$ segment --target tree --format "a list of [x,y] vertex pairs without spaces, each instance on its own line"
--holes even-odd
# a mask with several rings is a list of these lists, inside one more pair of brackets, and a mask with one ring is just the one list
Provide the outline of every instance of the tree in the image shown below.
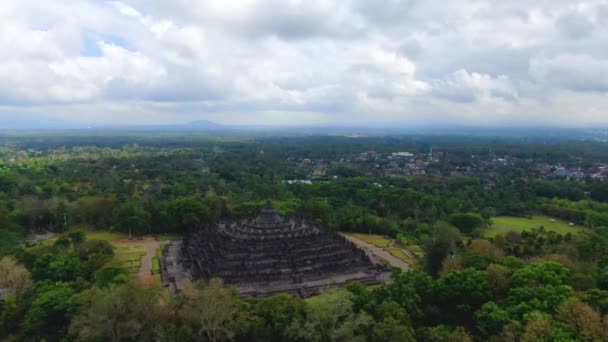
[[506,295],[511,285],[511,270],[507,267],[502,265],[496,264],[490,264],[486,270],[488,275],[488,279],[489,285],[494,295],[498,297],[502,297]]
[[514,287],[532,287],[552,285],[556,286],[565,284],[568,277],[569,272],[567,268],[558,263],[550,261],[545,262],[541,262],[530,264],[514,271],[511,280]]
[[446,321],[457,323],[471,325],[474,312],[481,307],[481,305],[491,298],[491,294],[486,272],[469,268],[462,271],[453,271],[448,273],[437,280],[435,284],[434,291],[436,300],[442,311],[446,313]]
[[116,285],[126,283],[129,278],[124,267],[118,264],[110,264],[105,266],[94,272],[93,279],[99,287],[106,287],[112,285]]
[[466,331],[463,327],[450,328],[441,324],[440,326],[433,327],[425,329],[423,333],[424,341],[433,342],[472,342],[472,338]]
[[209,209],[203,205],[201,201],[194,197],[187,197],[183,198],[179,198],[169,202],[167,209],[168,221],[174,229],[180,232],[186,232],[193,229],[197,229],[201,228],[203,224],[210,222],[210,218]]
[[420,319],[423,315],[423,302],[430,292],[433,285],[432,278],[422,271],[417,271],[403,272],[395,268],[392,275],[392,282],[383,284],[372,291],[372,295],[376,303],[391,302],[398,303],[412,320]]
[[509,324],[511,320],[508,312],[493,302],[486,302],[475,314],[475,319],[477,327],[485,336],[490,336],[499,334],[505,325]]
[[305,303],[299,299],[291,295],[283,293],[271,296],[260,300],[255,303],[254,310],[255,315],[261,317],[263,321],[263,332],[258,336],[261,340],[276,341],[281,341],[286,338],[285,333],[287,329],[294,321],[303,319]]
[[94,225],[98,227],[106,227],[110,225],[110,219],[115,206],[115,199],[111,197],[81,197],[70,207],[70,216],[74,218],[75,222]]
[[565,301],[556,308],[556,319],[567,324],[573,328],[574,328],[580,338],[587,341],[599,341],[603,339],[605,332],[602,325],[602,318],[600,314],[590,306],[574,296]]
[[122,285],[113,285],[104,289],[96,287],[86,291],[80,296],[80,308],[71,323],[69,329],[69,334],[82,341],[96,340],[118,341],[127,340],[153,340],[162,338],[164,315],[160,302],[162,289],[146,286],[136,286],[131,283]]
[[21,320],[24,311],[26,307],[25,303],[28,295],[33,290],[33,283],[29,271],[23,266],[19,264],[12,258],[5,257],[0,260],[0,288],[3,292],[3,298],[0,298],[0,340],[7,334],[13,333],[18,330],[18,325]]
[[415,336],[408,313],[397,303],[390,301],[385,301],[373,308],[374,318],[376,323],[372,332],[372,341],[415,341]]
[[352,293],[342,289],[326,293],[312,299],[308,302],[305,308],[305,319],[294,322],[288,330],[288,335],[291,339],[311,341],[332,341],[359,340],[366,330],[372,324],[371,319],[367,314],[363,313],[355,314],[353,310]]
[[72,245],[77,246],[81,244],[81,243],[85,241],[86,237],[85,233],[81,231],[72,231],[67,234],[67,237],[70,241]]
[[33,289],[33,285],[30,273],[24,266],[19,264],[12,258],[5,257],[5,258],[0,259],[0,289],[5,289],[16,298],[16,304],[19,305],[27,294]]
[[150,215],[138,201],[131,200],[114,209],[113,216],[114,226],[120,231],[124,233],[139,235],[142,235],[150,231]]
[[0,229],[5,229],[8,225],[10,221],[9,217],[10,213],[4,202],[0,201]]
[[233,340],[247,325],[243,323],[246,319],[246,314],[243,310],[234,290],[223,287],[222,282],[218,279],[212,279],[208,285],[202,288],[187,287],[175,297],[175,314],[178,320],[178,325],[186,324],[191,331],[192,339],[202,339],[213,342],[218,341]]
[[379,341],[412,342],[416,341],[414,331],[411,325],[403,323],[396,319],[391,317],[388,317],[375,324],[372,333],[372,341]]
[[72,281],[84,274],[84,267],[79,258],[75,256],[67,254],[53,254],[49,253],[43,255],[37,259],[32,270],[32,274],[36,280]]
[[603,314],[608,314],[608,291],[599,289],[590,289],[588,290],[576,293],[576,296],[589,305]]
[[530,264],[514,271],[511,280],[512,287],[509,291],[506,301],[507,305],[507,311],[516,319],[521,319],[532,312],[537,311],[548,313],[552,312],[556,307],[569,297],[573,292],[571,286],[565,285],[568,275],[568,269],[557,263],[549,261]]
[[473,232],[473,230],[482,226],[485,220],[480,216],[476,214],[464,213],[458,213],[450,216],[449,222],[460,230],[463,234],[469,234]]
[[481,239],[475,239],[468,245],[466,249],[468,253],[474,254],[484,258],[493,262],[498,261],[504,258],[504,252],[489,241]]
[[553,321],[545,314],[538,312],[531,312],[520,339],[523,342],[536,342],[567,341],[571,341],[575,340],[575,336],[564,330],[562,327],[555,325]]
[[43,337],[50,340],[57,340],[66,334],[66,330],[71,318],[75,312],[78,306],[78,292],[68,283],[59,282],[53,283],[47,282],[40,285],[35,294],[30,307],[26,314],[22,324],[23,332],[30,337],[39,340]]
[[431,236],[426,241],[424,245],[425,259],[425,268],[431,275],[436,276],[441,268],[444,259],[453,252],[453,244],[460,239],[460,235],[457,230],[444,224],[439,223],[431,228]]

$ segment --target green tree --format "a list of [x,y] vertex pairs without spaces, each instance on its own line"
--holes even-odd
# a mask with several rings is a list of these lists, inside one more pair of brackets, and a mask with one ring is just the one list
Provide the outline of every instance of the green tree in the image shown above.
[[32,272],[35,279],[40,280],[71,281],[76,280],[76,278],[84,274],[84,268],[79,258],[75,256],[66,254],[59,254],[57,255],[48,253],[43,255],[36,260]]
[[163,324],[166,320],[161,303],[161,289],[147,286],[137,286],[131,283],[103,288],[93,287],[80,295],[80,308],[70,324],[69,333],[81,341],[100,340],[113,341],[136,340],[151,340],[160,339],[163,335]]
[[599,312],[577,298],[573,297],[565,301],[557,307],[555,316],[557,320],[567,324],[575,329],[579,338],[586,341],[602,341],[606,332],[602,324],[602,318]]
[[150,231],[150,215],[144,208],[139,201],[131,200],[114,209],[113,216],[114,226],[120,231],[124,233],[139,235],[142,235]]
[[408,313],[397,303],[390,301],[385,301],[373,308],[373,316],[376,323],[372,332],[372,341],[415,341],[415,336]]
[[416,341],[414,331],[410,324],[404,324],[404,323],[392,317],[388,317],[375,324],[372,333],[372,341],[393,342],[412,342]]
[[471,342],[472,338],[463,327],[450,328],[450,327],[444,325],[440,325],[435,327],[427,328],[423,331],[423,341],[432,342]]
[[521,319],[526,315],[534,311],[538,311],[550,313],[573,293],[571,286],[565,285],[568,277],[568,270],[560,264],[551,261],[530,264],[514,271],[511,280],[512,287],[509,291],[508,295],[506,299],[507,306],[506,308],[515,319]]
[[463,234],[468,234],[472,233],[475,229],[479,228],[484,224],[484,219],[480,216],[476,214],[466,213],[458,213],[450,216],[449,222],[460,230]]
[[454,243],[460,239],[460,235],[457,230],[442,223],[439,223],[432,227],[430,236],[426,240],[424,245],[425,263],[425,268],[431,275],[436,276],[439,272],[442,266],[444,259],[454,252]]
[[5,257],[0,260],[0,288],[15,296],[16,302],[19,306],[25,297],[33,288],[33,284],[30,273],[23,265],[17,263],[15,259]]
[[291,295],[287,294],[278,294],[260,300],[256,302],[253,310],[254,314],[262,318],[263,322],[263,330],[258,338],[268,341],[281,341],[286,338],[285,333],[288,327],[295,321],[303,318],[305,303]]
[[187,325],[191,339],[199,340],[203,339],[211,342],[220,341],[232,340],[241,333],[247,326],[245,323],[247,313],[244,311],[240,302],[237,298],[234,290],[224,287],[221,281],[217,279],[212,279],[208,285],[200,289],[191,287],[185,289],[176,296],[174,306],[175,314],[178,319],[177,325]]
[[343,289],[330,292],[314,298],[307,302],[305,309],[305,319],[294,322],[288,330],[288,335],[290,339],[309,341],[343,341],[347,340],[352,341],[364,340],[365,333],[372,323],[370,317],[366,314],[362,312],[358,314],[354,314],[352,299],[353,295],[349,292]]
[[575,340],[575,337],[570,332],[555,324],[548,315],[537,312],[532,312],[529,316],[520,339],[523,342],[536,342],[569,341]]
[[210,222],[210,216],[209,209],[205,206],[202,203],[198,198],[192,197],[188,197],[184,198],[178,198],[168,203],[167,212],[169,222],[174,229],[180,232],[185,232],[194,229],[199,229],[205,224]]
[[94,272],[93,279],[98,286],[102,287],[106,287],[112,285],[122,284],[127,282],[128,276],[125,269],[122,265],[116,264],[108,264]]
[[50,340],[57,340],[61,337],[66,335],[66,330],[71,318],[77,309],[78,305],[78,292],[68,283],[59,282],[55,283],[45,282],[47,283],[40,284],[35,293],[30,307],[26,314],[22,324],[23,332],[28,336],[37,340],[44,338]]
[[505,325],[509,324],[511,320],[508,312],[493,302],[486,302],[475,314],[475,319],[477,327],[485,336],[490,336],[499,334]]
[[453,271],[446,274],[437,280],[434,287],[437,303],[445,314],[447,322],[453,322],[467,325],[471,325],[474,312],[478,309],[491,298],[491,293],[486,272],[469,268],[462,271]]

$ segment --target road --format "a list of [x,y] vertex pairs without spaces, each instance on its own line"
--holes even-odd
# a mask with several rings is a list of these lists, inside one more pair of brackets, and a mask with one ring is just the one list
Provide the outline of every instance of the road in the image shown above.
[[378,259],[382,259],[390,265],[401,269],[405,271],[410,270],[410,265],[399,259],[391,255],[391,254],[376,246],[359,239],[353,236],[351,236],[344,234],[340,234],[350,241],[354,243],[365,251],[369,255],[371,254],[372,258]]

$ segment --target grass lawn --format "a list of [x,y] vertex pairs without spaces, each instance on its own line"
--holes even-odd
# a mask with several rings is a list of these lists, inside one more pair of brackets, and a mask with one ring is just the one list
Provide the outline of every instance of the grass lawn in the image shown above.
[[161,242],[166,241],[177,241],[182,239],[183,237],[182,235],[176,234],[153,234],[157,241]]
[[483,230],[483,237],[493,237],[499,234],[505,234],[510,231],[514,231],[520,233],[524,231],[529,231],[543,226],[546,231],[553,231],[562,234],[566,234],[568,233],[575,234],[580,232],[585,228],[581,226],[570,226],[567,222],[545,216],[536,215],[531,218],[527,218],[506,216],[502,216],[493,218],[493,225],[491,228]]
[[[84,227],[76,227],[74,228],[69,228],[66,232],[59,234],[54,237],[40,242],[40,245],[45,246],[52,246],[58,238],[61,235],[76,231],[80,231],[84,233],[86,237],[86,240],[103,240],[107,241],[111,243],[116,242],[127,239],[128,235],[120,233],[111,232],[105,231],[99,231]],[[28,237],[29,240],[33,237]]]
[[409,264],[409,265],[413,265],[417,262],[411,258],[405,253],[402,251],[398,249],[393,248],[389,248],[385,250],[393,256]]
[[355,233],[351,234],[348,234],[355,237],[361,240],[374,245],[381,248],[387,247],[391,242],[391,240],[390,239],[380,235],[370,234],[360,234]]
[[132,245],[130,246],[115,246],[114,252],[115,252],[114,260],[115,260],[125,267],[129,272],[136,273],[138,272],[141,265],[141,259],[145,254],[145,250],[143,245]]

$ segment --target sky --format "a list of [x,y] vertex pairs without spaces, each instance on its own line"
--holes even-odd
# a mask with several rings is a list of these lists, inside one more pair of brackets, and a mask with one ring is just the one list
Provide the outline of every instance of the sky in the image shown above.
[[0,123],[21,118],[49,121],[75,121],[90,124],[172,124],[203,120],[227,124],[297,125],[382,123],[391,125],[446,124],[502,126],[519,125],[582,126],[608,125],[608,0],[511,0],[507,1],[351,0],[126,0],[122,1],[80,0],[47,1],[31,0],[2,0],[0,7]]

